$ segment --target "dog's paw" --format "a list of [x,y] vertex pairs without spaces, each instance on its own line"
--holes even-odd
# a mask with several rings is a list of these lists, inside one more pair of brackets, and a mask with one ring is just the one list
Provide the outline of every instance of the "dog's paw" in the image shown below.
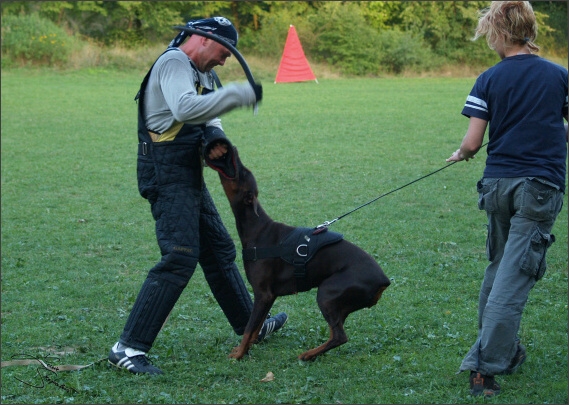
[[239,360],[244,357],[244,352],[241,348],[240,346],[236,346],[229,355],[228,357],[231,358],[238,360]]
[[315,360],[318,355],[319,354],[314,354],[312,350],[308,350],[310,351],[305,352],[298,356],[298,359],[302,361],[311,361]]

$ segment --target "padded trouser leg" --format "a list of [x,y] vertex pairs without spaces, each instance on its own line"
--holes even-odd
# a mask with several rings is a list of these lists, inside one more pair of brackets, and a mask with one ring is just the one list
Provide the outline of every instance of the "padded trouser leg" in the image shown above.
[[253,305],[251,296],[235,263],[236,253],[234,243],[223,224],[210,196],[208,191],[204,188],[202,198],[202,203],[200,221],[200,264],[212,292],[236,334],[242,335],[251,313]]
[[197,265],[197,259],[174,253],[170,253],[162,257],[162,259],[149,273],[141,288],[119,340],[124,345],[147,352],[151,347],[168,316],[172,310],[194,272]]
[[161,328],[178,299],[183,291],[184,287],[167,280],[150,276],[145,280],[133,307],[120,338],[120,342],[127,346],[147,352],[149,351]]
[[204,268],[205,277],[209,285],[214,296],[232,327],[237,335],[243,335],[245,327],[249,319],[253,304],[250,295],[236,266],[234,264],[231,268],[221,269],[217,268],[213,271]]

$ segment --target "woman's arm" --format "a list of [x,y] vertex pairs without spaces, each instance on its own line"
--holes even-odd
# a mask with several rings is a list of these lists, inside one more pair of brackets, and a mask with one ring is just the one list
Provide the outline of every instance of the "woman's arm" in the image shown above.
[[460,148],[456,151],[446,160],[446,162],[468,160],[475,157],[475,155],[481,147],[483,142],[484,136],[488,122],[479,118],[471,117],[467,132],[462,141]]

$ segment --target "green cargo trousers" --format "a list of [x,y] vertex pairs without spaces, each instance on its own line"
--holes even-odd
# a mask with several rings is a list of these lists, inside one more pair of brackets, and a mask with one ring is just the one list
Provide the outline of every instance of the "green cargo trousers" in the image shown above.
[[563,193],[557,186],[543,179],[522,177],[524,178],[485,178],[478,182],[479,202],[479,209],[487,211],[488,220],[487,255],[490,263],[486,269],[479,296],[478,321],[478,337],[463,360],[459,371],[472,370],[486,375],[494,375],[502,373],[507,369],[516,352],[519,339],[518,335],[522,314],[530,292],[538,280],[542,278],[546,269],[546,252],[556,238],[550,232],[563,204]]

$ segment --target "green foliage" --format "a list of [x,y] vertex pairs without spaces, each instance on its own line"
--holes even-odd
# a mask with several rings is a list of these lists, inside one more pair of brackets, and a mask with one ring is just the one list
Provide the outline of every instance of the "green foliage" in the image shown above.
[[[118,45],[129,48],[134,48],[166,40],[170,40],[176,35],[176,31],[171,27],[185,23],[181,17],[180,3],[137,1],[115,1],[113,2],[104,2],[105,11],[108,17],[91,12],[92,18],[89,34],[98,40],[108,45]],[[104,24],[107,28],[103,31],[96,30]],[[87,27],[82,30],[86,32]]]
[[316,37],[315,43],[307,51],[318,61],[322,61],[338,67],[345,73],[351,75],[377,74],[380,57],[378,36],[376,31],[367,24],[359,7],[355,4],[349,3],[329,2],[320,8],[317,14],[308,17]]
[[402,23],[406,30],[423,38],[424,42],[432,49],[435,54],[449,62],[454,62],[478,65],[488,65],[493,53],[486,45],[484,41],[473,44],[471,40],[478,21],[478,11],[488,6],[488,2],[484,1],[449,1],[447,2],[410,2],[401,13]]
[[375,28],[379,30],[389,29],[400,26],[402,22],[401,15],[402,12],[407,5],[406,2],[396,1],[371,1],[367,2],[361,2],[362,12],[366,20]]
[[548,1],[546,2],[536,2],[532,3],[538,24],[538,35],[536,42],[542,50],[546,51],[550,54],[552,54],[567,58],[567,47],[563,48],[558,45],[567,43],[568,31],[567,12],[568,2],[558,2]]
[[[488,66],[496,61],[495,53],[489,49],[484,40],[471,41],[478,18],[478,11],[488,6],[489,1],[376,1],[366,2],[292,1],[190,1],[13,1],[2,3],[2,17],[36,14],[48,19],[76,36],[109,46],[133,49],[168,43],[176,33],[172,27],[192,19],[220,15],[226,16],[233,21],[241,36],[240,48],[251,54],[272,59],[280,58],[289,24],[296,26],[308,60],[330,65],[333,69],[349,75],[376,75],[388,72],[426,72],[442,65]],[[567,59],[567,2],[532,2],[539,24],[538,44],[543,50],[542,54]],[[397,52],[415,52],[415,55],[402,55]],[[396,42],[390,45],[385,42],[390,39]]]
[[7,67],[13,65],[20,61],[25,61],[25,63],[54,65],[62,65],[66,63],[75,45],[75,40],[60,27],[49,20],[36,14],[28,15],[10,15],[2,17],[2,67]]
[[[136,92],[145,72],[125,73],[94,69],[65,72],[20,69],[1,72],[1,183],[2,281],[1,286],[2,362],[20,354],[55,356],[54,365],[99,363],[80,371],[48,374],[58,383],[78,390],[72,394],[49,382],[37,389],[20,381],[41,384],[36,371],[39,365],[1,368],[2,404],[138,404],[157,403],[338,404],[473,404],[481,402],[468,394],[468,375],[455,374],[464,355],[476,338],[477,297],[485,266],[486,215],[477,209],[476,182],[483,173],[485,152],[468,162],[462,162],[386,197],[336,222],[331,228],[373,255],[393,282],[375,307],[353,313],[345,322],[349,342],[308,364],[297,360],[296,355],[325,341],[329,332],[315,301],[316,290],[277,299],[273,311],[285,311],[291,316],[286,326],[237,363],[226,356],[239,341],[210,291],[202,271],[198,268],[149,354],[152,361],[167,373],[161,377],[137,376],[108,367],[105,358],[121,332],[146,273],[160,259],[149,204],[139,196],[136,184]],[[266,85],[258,116],[249,109],[236,110],[222,117],[225,131],[257,178],[262,206],[276,220],[299,226],[315,226],[447,164],[444,159],[458,147],[469,121],[459,114],[475,78],[327,79],[318,82]],[[529,355],[518,374],[497,377],[503,393],[485,402],[496,404],[568,403],[567,360],[567,195],[553,231],[557,239],[548,252],[548,271],[532,291],[524,312],[520,333]],[[234,219],[216,172],[206,168],[203,175],[223,220],[240,251]],[[259,381],[271,370],[275,381]],[[33,120],[30,116],[30,94],[33,99]]]
[[265,57],[276,59],[280,59],[290,25],[294,25],[298,34],[305,53],[312,47],[316,39],[307,16],[315,14],[313,8],[304,2],[286,2],[287,7],[282,7],[270,12],[260,12],[259,17],[259,30],[247,28],[242,29],[239,46],[244,51]]
[[385,71],[398,74],[404,71],[412,71],[419,72],[434,67],[433,63],[434,56],[429,47],[423,41],[421,37],[396,30],[386,30],[381,32],[379,36],[380,50],[380,65]]

